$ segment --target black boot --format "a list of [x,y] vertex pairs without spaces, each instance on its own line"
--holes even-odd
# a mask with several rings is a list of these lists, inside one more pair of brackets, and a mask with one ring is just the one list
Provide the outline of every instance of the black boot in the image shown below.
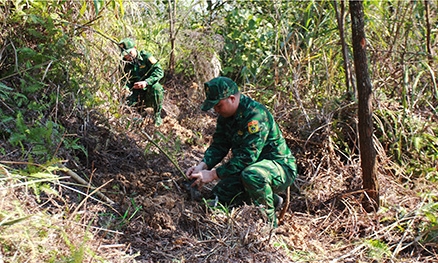
[[274,204],[275,210],[279,210],[281,207],[283,203],[283,198],[280,196],[276,194],[272,195],[274,196]]

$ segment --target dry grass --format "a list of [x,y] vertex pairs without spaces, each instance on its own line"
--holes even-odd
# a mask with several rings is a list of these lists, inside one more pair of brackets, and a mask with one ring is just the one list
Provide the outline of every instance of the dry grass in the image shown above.
[[117,262],[132,262],[132,258],[123,253],[127,246],[123,244],[108,244],[104,239],[100,238],[102,232],[117,232],[112,230],[96,227],[91,224],[99,211],[99,206],[93,205],[88,206],[86,202],[77,210],[78,203],[63,198],[68,197],[61,194],[68,189],[56,179],[46,180],[52,186],[45,190],[46,194],[42,194],[37,198],[34,191],[36,182],[41,180],[28,180],[11,171],[6,166],[0,166],[2,171],[0,175],[0,194],[1,198],[0,207],[0,225],[2,249],[0,256],[0,262],[86,262],[105,261],[112,258]]

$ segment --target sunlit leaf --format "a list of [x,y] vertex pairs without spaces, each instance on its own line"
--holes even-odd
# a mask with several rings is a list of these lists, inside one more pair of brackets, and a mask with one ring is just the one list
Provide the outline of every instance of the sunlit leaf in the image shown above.
[[84,0],[82,4],[81,8],[79,12],[82,17],[84,15],[87,8],[87,2]]

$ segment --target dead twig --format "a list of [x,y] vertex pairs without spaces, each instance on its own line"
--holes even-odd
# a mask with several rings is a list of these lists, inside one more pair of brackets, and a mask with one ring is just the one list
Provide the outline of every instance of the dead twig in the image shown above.
[[[63,165],[61,164],[57,166],[61,168],[62,168],[64,172],[75,180],[79,183],[86,185],[90,185],[89,182],[88,182],[83,179],[77,174]],[[114,204],[115,202],[110,199],[101,192],[98,190],[103,187],[102,186],[100,187],[95,189],[90,195],[94,194],[95,193],[106,202],[107,202],[110,204]]]

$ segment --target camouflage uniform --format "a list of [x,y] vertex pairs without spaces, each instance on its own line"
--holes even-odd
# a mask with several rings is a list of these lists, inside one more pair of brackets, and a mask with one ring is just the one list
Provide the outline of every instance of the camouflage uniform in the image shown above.
[[[216,130],[213,136],[213,141],[205,153],[203,162],[211,169],[221,162],[231,149],[232,155],[228,161],[216,168],[217,175],[221,179],[213,189],[213,193],[218,197],[221,203],[230,204],[240,204],[244,202],[248,203],[252,201],[256,205],[263,205],[263,211],[273,225],[277,226],[274,203],[274,194],[283,191],[294,182],[297,172],[295,159],[287,145],[278,126],[272,115],[265,106],[242,94],[241,94],[239,106],[234,116],[227,118],[219,116],[217,122]],[[225,93],[238,93],[237,85],[228,78],[220,77],[205,83],[206,93],[208,102],[210,90],[214,90],[213,86],[224,87],[228,90],[230,85],[236,91],[218,91]],[[202,110],[207,110],[215,101],[205,106]]]
[[[126,87],[132,92],[127,99],[130,106],[134,105],[141,108],[146,107],[153,107],[156,120],[159,118],[161,122],[160,116],[164,97],[164,87],[158,82],[163,78],[164,74],[163,70],[160,64],[151,53],[144,51],[139,51],[137,57],[132,61],[124,61],[125,64],[123,70],[126,76],[127,83]],[[134,48],[134,42],[130,39],[123,39],[119,44],[123,52],[122,54],[129,53],[130,49]],[[147,86],[143,89],[133,89],[134,83],[139,81],[147,81]]]

